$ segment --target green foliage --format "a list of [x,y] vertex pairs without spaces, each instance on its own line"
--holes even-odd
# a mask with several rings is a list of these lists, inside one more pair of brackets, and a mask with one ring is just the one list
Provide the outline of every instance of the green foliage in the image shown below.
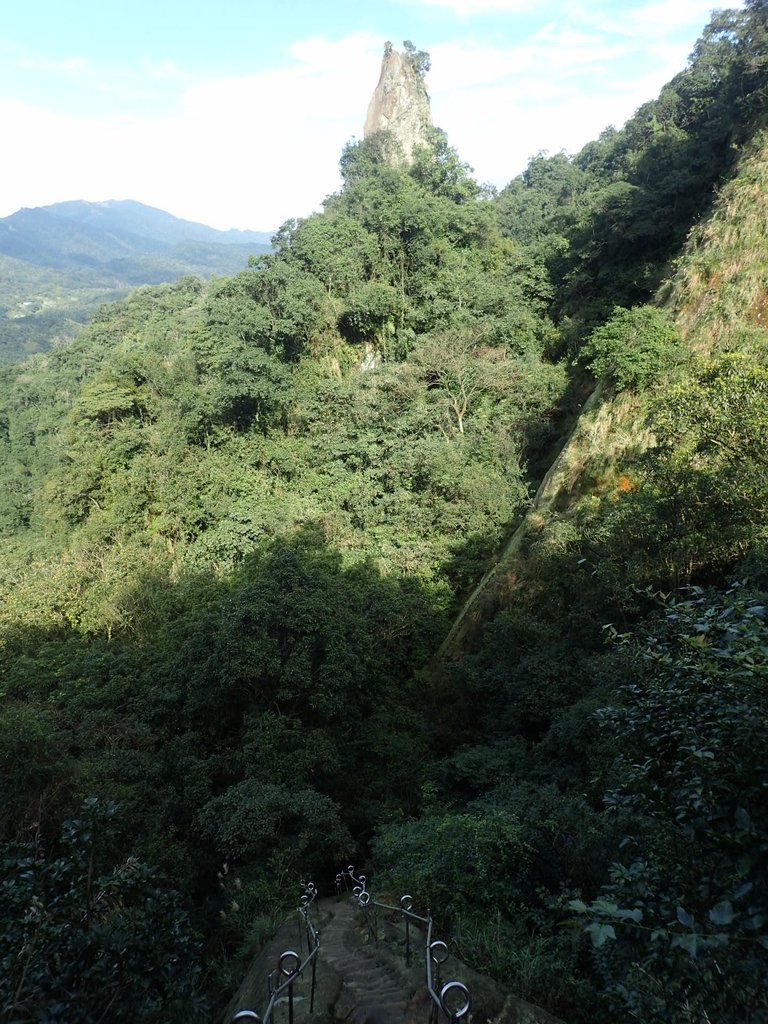
[[[387,165],[395,163],[402,152],[399,142],[392,134],[386,131],[378,131],[359,141],[351,141],[345,145],[339,163],[339,168],[344,184],[344,195],[350,189],[364,182],[372,176],[384,175],[391,183],[395,182],[398,176],[396,171]],[[385,167],[393,172],[386,176]]]
[[765,979],[768,963],[768,895],[764,871],[765,850],[768,842],[764,731],[768,638],[763,597],[738,586],[721,595],[694,588],[688,595],[664,599],[664,615],[651,635],[615,636],[627,660],[644,665],[640,680],[625,692],[623,705],[600,711],[602,726],[619,736],[623,751],[614,768],[615,789],[605,799],[624,832],[621,861],[614,864],[598,898],[589,905],[576,901],[571,908],[593,917],[587,928],[597,953],[597,965],[616,1009],[642,1021],[678,1021],[682,1005],[690,1019],[759,1020],[768,1008]]
[[409,40],[404,40],[403,47],[406,58],[413,68],[416,74],[420,77],[424,77],[430,69],[431,63],[430,55],[425,51],[417,50],[414,44]]
[[758,471],[765,465],[766,459],[762,442],[768,422],[768,370],[762,358],[734,352],[715,359],[703,361],[694,367],[694,373],[670,389],[653,408],[652,424],[665,451],[674,456],[676,463],[688,458],[701,465],[706,463],[721,471],[729,467],[752,465]]
[[500,194],[496,203],[500,226],[504,232],[523,244],[529,245],[559,231],[564,234],[570,226],[574,206],[581,201],[592,181],[587,173],[563,152],[550,157],[540,154],[530,159],[526,169],[519,177],[512,180]]
[[441,129],[432,128],[430,143],[426,146],[417,148],[411,174],[418,181],[432,194],[445,197],[457,203],[464,203],[476,200],[480,194],[480,188],[472,177],[472,168],[461,160],[456,150],[450,146],[446,135]]
[[65,822],[56,849],[46,849],[41,840],[4,848],[0,886],[0,1006],[4,1021],[41,1020],[94,1021],[104,1016],[148,1022],[202,1020],[208,1015],[199,991],[199,946],[176,892],[168,888],[156,871],[129,855],[117,862],[110,857],[115,844],[115,806],[90,800],[83,805],[81,818]]
[[376,237],[362,227],[358,221],[344,214],[336,216],[315,215],[298,223],[286,236],[284,253],[289,249],[291,258],[299,262],[303,268],[325,284],[329,296],[346,297],[356,288],[368,281],[377,265],[378,255]]
[[316,278],[287,260],[265,259],[253,268],[214,286],[207,313],[207,328],[216,335],[259,346],[287,360],[295,360],[322,331],[328,318],[326,290]]
[[[396,891],[413,893],[421,905],[428,906],[457,947],[458,955],[474,967],[501,979],[519,996],[561,1013],[571,1014],[588,993],[587,979],[579,976],[578,953],[572,936],[554,930],[548,919],[552,897],[568,879],[561,872],[575,846],[602,864],[598,845],[587,852],[586,847],[601,840],[588,808],[570,803],[548,789],[491,785],[492,792],[463,811],[446,812],[430,806],[420,820],[380,829],[373,847],[378,877]],[[484,752],[477,748],[471,760],[475,771]],[[496,781],[504,772],[497,758],[493,767]]]
[[401,319],[404,311],[402,296],[390,285],[375,281],[360,286],[354,293],[339,319],[340,330],[351,341],[370,340],[374,342],[378,351],[387,353],[390,339],[395,335],[397,321]]
[[674,325],[664,311],[656,307],[646,305],[627,310],[616,307],[610,319],[592,332],[584,344],[579,357],[597,378],[607,373],[618,389],[640,390],[649,387],[671,368],[678,356],[680,342]]
[[[427,817],[416,822],[388,827],[376,839],[375,854],[380,864],[389,866],[391,884],[416,892],[425,905],[439,909],[439,913],[448,915],[470,906],[487,914],[504,905],[514,904],[518,893],[509,886],[516,873],[524,875],[530,862],[530,854],[519,819],[513,815],[498,809],[484,815],[461,813]],[[473,876],[473,889],[468,891],[466,880],[468,875]]]
[[544,255],[558,290],[553,312],[566,329],[567,341],[576,352],[582,338],[609,316],[614,306],[629,308],[647,301],[657,288],[696,218],[708,210],[714,189],[728,176],[741,148],[761,125],[766,79],[764,14],[755,6],[714,12],[685,69],[663,87],[658,98],[641,106],[622,129],[609,128],[572,158],[560,153],[548,158],[540,154],[532,159],[527,170],[500,193],[498,200],[500,223],[505,233]]
[[248,779],[229,788],[225,793],[209,802],[200,814],[203,828],[212,835],[216,846],[226,860],[255,861],[266,860],[277,848],[281,848],[283,868],[289,872],[300,873],[309,856],[332,865],[349,856],[353,846],[351,838],[341,822],[338,807],[330,798],[308,789],[300,789]]
[[[11,1000],[21,980],[55,995],[70,977],[53,939],[62,935],[105,989],[121,969],[113,953],[131,925],[148,959],[170,967],[158,907],[185,944],[180,904],[148,869],[127,869],[117,849],[163,866],[205,927],[209,990],[220,1002],[280,912],[295,874],[334,875],[340,855],[374,853],[391,880],[430,904],[465,959],[572,1022],[729,1018],[724,979],[736,979],[738,1012],[760,1014],[764,896],[763,602],[697,591],[668,601],[667,616],[653,618],[652,592],[684,583],[719,584],[744,558],[765,573],[767,409],[762,275],[742,266],[718,313],[724,356],[685,358],[667,315],[643,302],[757,117],[763,88],[764,5],[754,0],[741,11],[716,14],[686,71],[619,131],[609,130],[576,157],[540,155],[497,199],[478,186],[439,130],[407,169],[394,160],[387,132],[345,148],[342,187],[319,214],[282,225],[270,253],[231,278],[145,289],[102,311],[72,344],[0,373],[0,709],[0,838],[57,833],[88,796],[121,803],[124,834],[112,851],[95,851],[92,872],[64,841],[13,852],[3,915]],[[535,517],[493,599],[499,613],[483,628],[481,612],[460,656],[436,667],[432,659],[460,602],[471,593],[528,507],[531,492],[590,384],[580,362],[628,392],[597,410],[583,463],[568,468],[558,500]],[[710,297],[690,296],[686,317],[706,319],[718,267],[704,227],[686,271]],[[600,431],[620,408],[654,441],[643,457],[603,450]],[[136,1019],[159,1019],[151,971],[135,981]],[[747,171],[729,199],[759,194],[762,178]],[[749,233],[749,262],[762,258],[760,216]],[[86,894],[95,882],[119,898],[101,905]],[[590,941],[569,924],[568,903],[587,923]],[[186,972],[177,992],[193,998],[193,954]],[[619,642],[606,649],[604,623],[613,622]],[[409,50],[417,75],[426,73],[425,55]]]
[[77,426],[91,422],[103,425],[108,425],[136,412],[136,392],[130,386],[117,379],[106,376],[97,377],[87,382],[82,389],[78,402],[73,406],[72,413],[73,422]]
[[585,516],[586,556],[606,584],[617,592],[626,588],[627,572],[637,586],[676,586],[711,573],[728,573],[749,550],[765,553],[765,522],[768,509],[768,484],[762,440],[768,427],[765,401],[766,371],[762,363],[744,353],[694,362],[681,380],[658,394],[649,419],[658,443],[639,462],[637,485]]

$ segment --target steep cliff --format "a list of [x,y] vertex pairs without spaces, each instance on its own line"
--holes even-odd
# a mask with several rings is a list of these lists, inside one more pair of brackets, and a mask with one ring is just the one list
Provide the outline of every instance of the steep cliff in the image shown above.
[[[764,353],[768,293],[765,276],[765,225],[768,218],[768,132],[762,131],[746,146],[735,174],[721,189],[710,216],[692,231],[674,274],[659,290],[655,302],[669,311],[689,352],[700,357],[714,359],[726,353],[746,355]],[[572,433],[539,486],[528,514],[512,535],[496,563],[492,565],[463,606],[437,656],[436,666],[476,643],[491,619],[513,601],[533,537],[541,550],[559,522],[575,519],[586,505],[617,501],[619,494],[616,481],[626,480],[635,458],[655,443],[648,425],[648,408],[666,386],[662,380],[649,394],[616,391],[607,379],[600,380],[584,407]],[[740,420],[733,410],[734,424]]]
[[398,52],[388,43],[385,48],[379,80],[370,102],[364,127],[364,137],[379,131],[388,131],[398,144],[393,150],[392,161],[399,164],[411,164],[416,147],[428,143],[432,122],[428,97],[423,76],[428,67],[428,56],[422,51],[416,51],[411,44],[405,43],[405,53]]

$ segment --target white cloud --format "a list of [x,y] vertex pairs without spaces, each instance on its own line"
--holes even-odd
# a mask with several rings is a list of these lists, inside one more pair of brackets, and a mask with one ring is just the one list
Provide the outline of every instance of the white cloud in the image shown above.
[[[664,35],[682,28],[698,20],[703,28],[710,19],[712,11],[719,5],[711,0],[675,0],[671,3],[666,0],[652,0],[654,1],[628,11],[625,17],[611,22],[616,31],[632,34],[637,28],[650,31],[657,35]],[[741,7],[741,0],[735,0],[727,7]]]
[[294,45],[292,65],[247,76],[202,81],[183,90],[171,115],[153,118],[105,116],[88,118],[63,116],[34,106],[11,101],[0,102],[0,129],[7,144],[14,141],[15,161],[5,164],[1,216],[5,216],[22,205],[42,205],[68,198],[133,198],[221,228],[235,226],[272,230],[289,216],[308,214],[339,186],[338,162],[343,146],[353,135],[361,136],[367,101],[377,81],[382,40],[360,34],[332,42],[314,38]]
[[166,59],[158,62],[153,62],[146,60],[142,61],[141,66],[141,74],[160,81],[182,81],[188,77],[181,67],[174,61],[170,59]]
[[563,17],[549,21],[515,46],[480,46],[465,42],[433,47],[430,80],[435,122],[447,131],[451,142],[474,168],[479,179],[501,185],[524,169],[528,159],[539,151],[574,153],[610,125],[621,126],[639,106],[657,96],[662,86],[684,67],[692,46],[691,35],[677,31],[698,21],[702,29],[710,17],[711,0],[677,0],[673,3],[656,1],[633,7],[606,3],[612,14],[608,19],[594,2],[573,3],[563,9]]
[[[210,79],[191,84],[182,69],[170,61],[154,66],[152,74],[104,78],[100,85],[122,110],[127,88],[144,89],[143,104],[153,115],[69,117],[13,101],[0,102],[0,131],[13,160],[4,163],[1,217],[24,205],[40,205],[68,198],[133,198],[215,226],[273,229],[289,216],[307,215],[339,186],[338,161],[345,142],[361,134],[368,102],[377,81],[383,40],[365,32],[337,39],[307,38],[292,45],[289,64],[249,75]],[[652,3],[616,14],[613,6],[611,26],[597,16],[595,3],[573,1],[567,18],[551,21],[513,45],[481,45],[468,38],[431,45],[432,67],[428,80],[435,120],[481,180],[501,185],[523,170],[529,157],[541,150],[575,152],[610,124],[620,125],[683,66],[691,44],[672,39],[660,21],[679,5],[706,23],[708,4],[698,0]]]

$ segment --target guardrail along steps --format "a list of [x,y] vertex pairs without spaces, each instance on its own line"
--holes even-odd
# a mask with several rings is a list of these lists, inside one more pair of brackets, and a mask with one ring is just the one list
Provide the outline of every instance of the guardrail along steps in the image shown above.
[[[336,876],[335,895],[319,900],[316,885],[304,882],[295,920],[288,918],[254,961],[221,1024],[437,1024],[471,1024],[472,996],[467,983],[443,977],[449,954],[447,943],[433,937],[433,919],[428,909],[423,916],[413,909],[413,897],[404,894],[396,905],[376,900],[367,888],[365,876],[356,876],[351,866]],[[492,981],[458,963],[459,971],[470,980],[477,997],[477,1020],[493,1019],[500,1024],[563,1024],[554,1017],[502,990]]]

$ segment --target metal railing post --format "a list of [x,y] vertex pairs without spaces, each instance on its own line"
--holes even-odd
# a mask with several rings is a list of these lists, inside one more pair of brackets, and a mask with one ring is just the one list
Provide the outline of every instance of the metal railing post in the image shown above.
[[405,918],[405,954],[406,964],[410,966],[410,920],[409,913],[412,909],[413,905],[413,898],[408,894],[401,896],[400,903],[401,907],[404,912],[402,916]]
[[314,1002],[316,983],[316,959],[312,959],[311,987],[310,992],[310,1013],[314,1012]]
[[301,964],[301,958],[298,953],[292,950],[287,950],[279,957],[278,966],[281,973],[286,979],[288,983],[287,987],[288,995],[288,1014],[289,1024],[294,1024],[294,1004],[293,989],[294,981],[299,971]]
[[256,1011],[248,1009],[239,1011],[232,1021],[255,1021],[259,1024],[273,1024],[274,1009],[280,994],[287,991],[288,1011],[288,1024],[294,1024],[294,983],[311,964],[312,976],[310,999],[310,1013],[314,1008],[314,999],[316,988],[316,963],[320,949],[319,930],[313,925],[311,917],[311,907],[317,896],[317,889],[312,882],[302,882],[304,892],[299,900],[298,913],[299,940],[298,949],[303,952],[303,939],[301,931],[302,919],[306,930],[307,957],[303,960],[301,954],[291,949],[284,951],[279,958],[277,968],[267,974],[267,988],[268,1002],[262,1018]]

